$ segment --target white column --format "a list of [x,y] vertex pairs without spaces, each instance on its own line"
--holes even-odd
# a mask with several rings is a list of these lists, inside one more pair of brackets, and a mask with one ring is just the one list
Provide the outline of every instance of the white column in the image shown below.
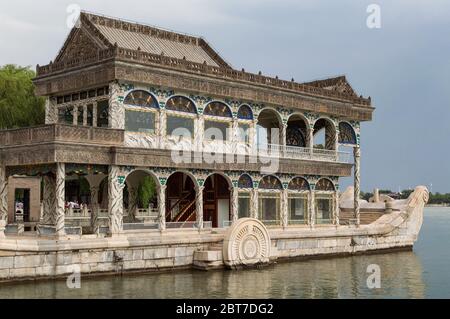
[[255,219],[259,219],[259,203],[258,188],[253,188],[251,192],[250,193],[250,202],[251,206],[250,211],[250,217]]
[[310,213],[309,211],[309,225],[312,227],[310,228],[314,228],[315,224],[316,217],[315,198],[315,192],[313,188],[311,188],[310,192],[309,201],[310,199],[309,209]]
[[257,134],[257,126],[258,120],[253,120],[250,126],[249,131],[249,137],[250,149],[250,153],[252,156],[256,156],[257,154],[258,145]]
[[339,192],[337,189],[333,196],[334,202],[334,224],[337,226],[339,226],[340,221],[339,218],[340,213],[339,200]]
[[195,122],[194,136],[193,138],[195,150],[198,152],[202,152],[203,150],[204,130],[204,118],[202,114],[199,114],[196,119]]
[[78,111],[78,106],[73,106],[73,124],[75,127],[78,123],[78,115],[79,109]]
[[97,121],[98,107],[98,103],[96,102],[93,103],[93,108],[92,117],[93,117],[92,121],[92,125],[93,127],[97,127]]
[[56,234],[59,236],[65,236],[65,163],[57,163],[56,168],[56,174],[55,197],[55,216]]
[[199,186],[197,187],[196,188],[196,217],[197,225],[199,230],[203,229],[203,194],[204,188],[203,186]]
[[43,178],[43,214],[42,219],[44,225],[55,225],[56,219],[55,221],[56,200],[56,185],[55,178],[50,175],[45,175]]
[[97,234],[99,230],[99,205],[98,201],[100,188],[99,186],[92,186],[90,187],[90,191],[91,197],[90,195],[91,207],[91,221],[92,233]]
[[124,108],[119,101],[120,91],[120,86],[117,82],[112,82],[109,86],[109,93],[110,91],[109,100],[109,112],[108,123],[109,121],[108,127],[115,129],[125,129],[125,112]]
[[167,186],[165,185],[161,185],[158,190],[158,202],[159,222],[159,230],[163,232],[166,228],[166,192]]
[[232,221],[233,223],[238,220],[238,208],[239,192],[239,188],[237,187],[232,187],[231,190],[231,215]]
[[123,232],[123,191],[124,185],[120,185],[119,176],[120,168],[114,164],[109,167],[108,186],[108,195],[109,203],[108,201],[109,223],[109,232],[111,236],[115,236]]
[[360,194],[360,157],[361,155],[359,146],[358,146],[354,148],[354,214],[355,212],[356,225],[359,226],[360,224],[360,206],[359,202]]
[[159,147],[160,149],[164,149],[165,147],[165,143],[164,143],[166,135],[167,127],[167,117],[166,110],[164,109],[160,109],[159,118],[158,137],[159,143]]
[[313,156],[314,140],[314,126],[312,125],[310,125],[307,134],[307,146],[310,150],[310,154],[311,158]]
[[5,236],[4,232],[7,224],[8,216],[8,203],[7,199],[8,195],[8,180],[6,174],[6,170],[5,166],[1,165],[0,166],[0,238],[4,237]]
[[83,105],[83,126],[87,126],[87,121],[88,109],[88,105],[84,104],[86,105]]
[[281,223],[283,228],[286,228],[288,225],[288,216],[289,218],[288,209],[288,189],[283,189],[281,193]]

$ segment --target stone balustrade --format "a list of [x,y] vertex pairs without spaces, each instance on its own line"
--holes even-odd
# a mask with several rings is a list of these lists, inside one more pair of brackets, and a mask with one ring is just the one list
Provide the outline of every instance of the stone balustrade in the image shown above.
[[13,146],[35,144],[49,142],[68,142],[117,146],[122,146],[124,142],[124,131],[115,129],[92,127],[65,125],[66,124],[51,124],[35,127],[15,129],[0,131],[0,146]]

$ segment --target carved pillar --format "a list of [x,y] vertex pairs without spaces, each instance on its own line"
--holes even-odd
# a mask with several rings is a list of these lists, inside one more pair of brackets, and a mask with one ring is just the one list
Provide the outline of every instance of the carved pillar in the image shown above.
[[354,214],[355,212],[356,225],[359,226],[360,224],[360,206],[359,202],[360,194],[360,157],[361,155],[359,146],[358,146],[354,148]]
[[334,193],[333,197],[334,201],[333,209],[334,208],[333,212],[334,216],[334,221],[333,221],[336,226],[339,226],[340,221],[339,218],[340,213],[339,200],[339,192],[338,190]]
[[4,233],[7,224],[8,216],[8,203],[7,199],[8,195],[8,179],[7,179],[5,166],[1,165],[0,166],[0,238],[5,236]]
[[199,186],[197,187],[196,188],[196,217],[197,225],[199,230],[203,229],[203,194],[204,188],[203,186]]
[[258,120],[253,120],[250,126],[249,131],[249,137],[250,149],[251,155],[256,156],[257,154],[258,145],[257,134],[257,126]]
[[134,222],[136,221],[136,211],[138,208],[138,188],[129,185],[128,190],[129,201],[128,208],[128,216],[129,222],[133,223]]
[[96,102],[93,103],[92,118],[93,116],[92,125],[93,127],[97,127],[97,121],[98,107],[98,103]]
[[230,191],[231,195],[231,218],[233,223],[238,220],[238,210],[239,192],[239,188],[237,187],[232,187]]
[[73,124],[75,127],[78,123],[78,115],[79,109],[78,111],[78,106],[73,106],[73,113],[72,111],[73,117]]
[[43,216],[42,221],[44,225],[55,225],[56,219],[55,221],[56,199],[56,184],[55,177],[51,175],[45,175],[43,178]]
[[307,147],[309,148],[310,152],[310,153],[311,158],[313,154],[314,140],[314,125],[310,125],[307,134]]
[[56,168],[56,174],[55,197],[55,218],[56,234],[59,236],[65,236],[65,163],[57,163]]
[[159,230],[163,232],[166,228],[166,192],[167,186],[165,185],[161,185],[158,190],[158,202],[159,222]]
[[232,127],[231,129],[230,140],[232,148],[231,150],[232,154],[237,154],[239,140],[239,125],[237,118],[233,118]]
[[310,201],[309,208],[310,212],[309,213],[310,216],[309,221],[309,225],[312,227],[310,228],[314,228],[315,224],[316,217],[315,198],[315,192],[313,187],[311,187],[309,199]]
[[54,124],[58,122],[58,116],[56,104],[55,102],[56,102],[54,98],[46,98],[45,105],[45,124]]
[[167,119],[166,110],[164,109],[160,109],[159,120],[159,132],[158,130],[159,147],[160,149],[164,149],[165,147],[165,143],[164,143],[166,135],[167,127]]
[[283,189],[281,193],[281,224],[283,228],[286,228],[288,225],[288,215],[289,217],[288,210],[288,189]]
[[196,119],[195,122],[194,136],[193,138],[195,149],[198,152],[202,152],[203,150],[204,130],[204,118],[202,114],[199,114]]
[[250,202],[251,206],[250,211],[250,217],[256,219],[260,219],[258,218],[259,214],[259,203],[258,188],[253,188],[251,192],[250,193]]
[[119,178],[120,168],[114,164],[109,167],[108,186],[108,201],[109,223],[109,232],[112,237],[123,232],[123,192],[124,184],[120,182]]
[[90,188],[91,214],[91,224],[92,230],[94,234],[98,234],[99,230],[99,205],[98,201],[100,188],[99,186],[91,186]]
[[119,129],[125,129],[125,111],[123,107],[119,101],[120,91],[121,93],[120,85],[116,82],[112,82],[109,86],[109,93],[110,91],[109,100],[109,114],[108,120],[110,128]]
[[87,114],[88,116],[88,105],[83,105],[83,126],[87,126],[88,122],[87,124],[88,117]]

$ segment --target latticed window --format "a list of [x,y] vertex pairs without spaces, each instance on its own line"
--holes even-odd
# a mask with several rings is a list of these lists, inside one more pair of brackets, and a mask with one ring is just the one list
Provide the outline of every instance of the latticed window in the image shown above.
[[108,127],[109,109],[109,104],[108,100],[104,100],[99,102],[98,101],[97,110],[97,126],[100,127]]
[[353,128],[350,124],[343,122],[342,121],[339,125],[339,143],[344,144],[356,145],[357,144],[357,140],[355,132]]
[[253,183],[252,179],[249,175],[245,174],[239,178],[238,185],[239,188],[245,188],[243,189],[253,188]]
[[280,190],[282,189],[282,185],[279,179],[274,176],[268,175],[270,176],[266,176],[260,181],[259,186],[260,189],[269,189]]
[[58,121],[59,123],[72,125],[73,123],[73,106],[65,106],[67,107],[62,107],[58,108]]
[[232,114],[230,108],[225,104],[221,102],[210,102],[206,107],[204,111],[205,116],[206,115],[215,116],[226,117],[231,118]]
[[136,90],[129,93],[124,100],[124,104],[129,105],[148,108],[159,108],[158,103],[156,100],[150,93],[143,90]]
[[237,115],[239,119],[248,120],[253,120],[253,113],[251,109],[248,105],[242,105],[239,109]]
[[166,134],[168,135],[177,136],[194,137],[194,119],[189,117],[185,117],[172,115],[168,115],[167,118],[167,130]]
[[189,99],[185,97],[181,96],[176,96],[169,99],[166,104],[166,109],[168,110],[181,112],[190,113],[196,114],[197,112],[196,108],[193,102]]
[[204,127],[205,131],[204,135],[206,139],[215,140],[228,140],[228,132],[230,128],[230,124],[225,122],[212,121],[210,120],[205,120]]

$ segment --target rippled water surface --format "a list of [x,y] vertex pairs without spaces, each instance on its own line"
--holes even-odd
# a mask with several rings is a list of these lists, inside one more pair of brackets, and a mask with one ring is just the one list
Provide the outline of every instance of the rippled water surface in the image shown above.
[[[64,281],[0,285],[0,299],[7,298],[187,298],[450,298],[450,251],[448,247],[450,243],[450,208],[426,208],[424,221],[419,240],[416,244],[413,252],[404,252],[284,263],[260,270],[203,272],[197,271],[189,271],[133,276],[82,279],[82,289],[69,290]],[[381,270],[381,289],[368,289],[366,282],[368,275],[366,267],[371,264],[378,264]]]

